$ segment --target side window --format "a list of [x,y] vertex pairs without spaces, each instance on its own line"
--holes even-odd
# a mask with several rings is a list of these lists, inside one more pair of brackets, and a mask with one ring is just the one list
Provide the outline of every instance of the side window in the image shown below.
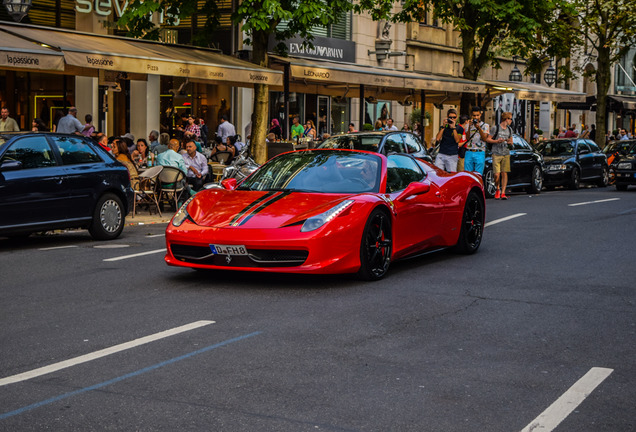
[[531,150],[530,146],[528,145],[526,141],[519,137],[515,136],[513,138],[513,148],[516,150]]
[[421,151],[422,149],[418,139],[413,135],[409,134],[402,134],[407,153],[416,153]]
[[23,169],[28,169],[55,166],[56,162],[49,144],[44,136],[32,136],[22,138],[12,143],[10,147],[5,153],[2,159],[3,162],[9,160],[16,160],[21,162]]
[[415,161],[409,157],[401,155],[390,155],[387,159],[387,193],[391,193],[397,191],[405,189],[411,182],[416,182],[420,181],[424,178],[424,174]]
[[577,153],[580,154],[583,152],[587,151],[589,154],[590,149],[587,144],[583,141],[578,141],[577,146]]
[[390,153],[405,153],[404,146],[401,135],[398,133],[387,135],[384,146],[383,153],[387,155]]
[[596,143],[590,140],[586,140],[585,142],[587,143],[590,148],[592,152],[597,152],[601,151],[599,147],[598,147]]
[[59,149],[62,159],[64,165],[102,162],[101,158],[94,151],[81,137],[72,137],[60,136],[53,138]]

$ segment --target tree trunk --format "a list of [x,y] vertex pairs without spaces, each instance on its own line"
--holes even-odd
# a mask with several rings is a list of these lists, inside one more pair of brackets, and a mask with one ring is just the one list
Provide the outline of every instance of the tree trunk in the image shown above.
[[597,130],[595,140],[598,145],[603,148],[606,142],[607,122],[607,95],[609,91],[611,78],[610,61],[610,48],[603,44],[599,41],[598,58],[596,74],[597,96],[596,129]]
[[[262,165],[267,159],[267,151],[266,138],[269,122],[268,118],[269,100],[269,86],[265,84],[254,84],[254,95],[252,121],[251,150],[256,162]],[[253,31],[253,62],[262,67],[268,67],[268,58],[267,51],[268,37],[267,33],[260,31]]]

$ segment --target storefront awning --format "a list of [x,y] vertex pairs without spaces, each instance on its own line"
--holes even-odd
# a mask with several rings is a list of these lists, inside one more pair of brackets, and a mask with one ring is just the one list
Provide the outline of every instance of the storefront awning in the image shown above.
[[0,67],[5,67],[21,69],[32,69],[54,71],[60,71],[64,70],[64,59],[63,54],[40,44],[32,42],[2,31],[0,31]]
[[586,102],[586,94],[582,92],[578,92],[557,88],[550,87],[539,84],[523,82],[499,81],[479,80],[500,93],[510,92],[515,93],[515,97],[520,100],[542,101],[561,102]]
[[636,96],[624,95],[608,95],[608,98],[616,104],[621,105],[624,110],[636,110]]
[[365,85],[390,88],[420,90],[442,91],[460,93],[466,92],[479,93],[485,92],[485,84],[459,78],[399,71],[391,69],[342,63],[338,63],[323,61],[318,62],[305,59],[270,56],[273,61],[283,64],[289,64],[292,78],[300,80],[315,81],[327,84],[334,84],[341,83],[355,85]]
[[147,74],[174,76],[217,81],[253,84],[258,83],[273,85],[282,85],[283,78],[281,72],[270,70],[211,50],[189,46],[163,44],[158,42],[111,36],[104,36],[56,29],[22,25],[5,24],[0,25],[0,30],[22,38],[52,46],[62,52],[66,64],[85,68]]

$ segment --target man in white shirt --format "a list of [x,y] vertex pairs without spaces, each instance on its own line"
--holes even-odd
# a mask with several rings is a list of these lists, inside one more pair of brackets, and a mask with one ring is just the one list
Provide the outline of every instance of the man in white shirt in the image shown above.
[[13,131],[17,132],[21,130],[20,129],[17,123],[13,118],[9,117],[9,111],[7,107],[3,107],[0,112],[0,131],[6,131],[8,132]]
[[68,109],[68,114],[60,119],[57,126],[56,132],[60,133],[75,134],[81,134],[85,127],[76,117],[77,115],[77,108],[73,106]]
[[194,141],[189,141],[186,145],[186,153],[182,155],[186,166],[187,167],[186,178],[188,182],[196,192],[201,189],[206,178],[209,170],[207,158],[196,150],[196,145]]
[[221,122],[218,127],[217,132],[217,136],[220,136],[224,144],[227,144],[227,137],[236,135],[236,131],[234,126],[229,122],[227,116],[223,115],[221,118]]
[[390,119],[387,119],[386,130],[389,131],[396,131],[398,130],[397,126],[394,125],[394,122],[392,118],[388,118]]

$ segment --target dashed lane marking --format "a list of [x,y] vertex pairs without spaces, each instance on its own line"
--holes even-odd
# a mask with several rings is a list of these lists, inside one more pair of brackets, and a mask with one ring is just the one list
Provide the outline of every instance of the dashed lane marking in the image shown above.
[[165,338],[215,323],[215,321],[202,320],[185,325],[157,333],[97,351],[60,362],[15,375],[0,379],[0,386],[2,386],[23,381],[54,372],[116,353]]
[[527,213],[520,213],[498,219],[489,222],[484,225],[484,227],[487,227],[503,222],[516,218],[527,215]]
[[590,395],[592,391],[606,379],[613,371],[613,369],[595,367],[591,369],[558,399],[520,432],[530,432],[535,431],[548,432],[552,431],[575,409]]
[[112,262],[136,257],[165,252],[166,250],[167,249],[163,248],[161,249],[160,249],[149,251],[133,254],[122,256],[105,259],[102,261],[108,262]]
[[164,234],[157,234],[153,235],[148,235],[144,238],[152,238],[159,237],[163,237],[166,235]]
[[608,199],[598,200],[585,202],[570,204],[567,205],[571,207],[586,205],[600,203],[615,201],[617,201],[621,199],[619,198],[612,198]]
[[45,251],[63,249],[72,248],[76,248],[79,246],[75,245],[69,245],[65,246],[59,246],[51,247],[41,248],[37,249],[40,251]]

